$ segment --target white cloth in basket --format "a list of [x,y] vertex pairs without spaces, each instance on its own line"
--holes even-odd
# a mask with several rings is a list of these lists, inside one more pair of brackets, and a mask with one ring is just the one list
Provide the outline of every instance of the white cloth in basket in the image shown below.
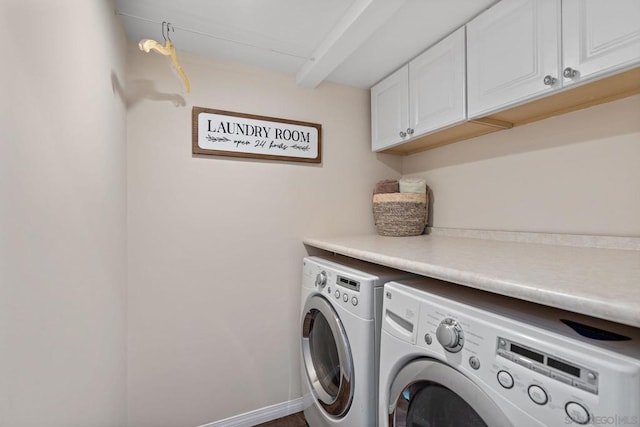
[[419,178],[404,178],[399,180],[399,187],[400,193],[420,193],[424,194],[426,191],[426,180]]

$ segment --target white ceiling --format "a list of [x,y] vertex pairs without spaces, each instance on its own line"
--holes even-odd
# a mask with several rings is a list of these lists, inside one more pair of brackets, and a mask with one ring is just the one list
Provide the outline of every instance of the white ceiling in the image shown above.
[[323,80],[363,88],[368,88],[498,0],[179,0],[117,0],[117,9],[129,39],[136,42],[144,38],[162,39],[161,22],[170,21],[175,29],[170,38],[178,50],[187,51],[207,57],[218,58],[251,64],[296,75],[298,84],[314,87]]

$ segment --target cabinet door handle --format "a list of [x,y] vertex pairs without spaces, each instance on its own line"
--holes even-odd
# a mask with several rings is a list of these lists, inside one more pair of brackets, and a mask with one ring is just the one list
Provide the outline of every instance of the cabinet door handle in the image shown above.
[[401,131],[400,132],[399,134],[401,138],[405,138],[407,135],[405,132]]
[[550,86],[551,86],[556,83],[557,79],[556,78],[551,76],[552,75],[546,75],[543,81],[545,85]]
[[414,133],[414,129],[410,128],[408,128],[406,132],[408,135],[412,135]]
[[570,67],[568,67],[563,70],[563,76],[566,78],[573,78],[577,77],[579,73],[578,70],[576,70]]

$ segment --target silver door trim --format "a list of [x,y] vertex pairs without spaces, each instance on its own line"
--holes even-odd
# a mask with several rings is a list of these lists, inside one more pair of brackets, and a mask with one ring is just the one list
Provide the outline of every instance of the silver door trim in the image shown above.
[[[324,410],[330,415],[338,418],[343,416],[350,408],[353,398],[354,388],[353,384],[354,380],[353,360],[350,347],[346,333],[339,317],[328,301],[323,297],[316,295],[308,299],[304,308],[304,315],[302,321],[302,352],[305,371],[315,397]],[[317,376],[310,350],[309,336],[315,311],[319,312],[327,320],[336,344],[340,366],[340,381],[337,396],[333,397],[324,390]]]
[[447,365],[435,360],[425,358],[411,361],[400,370],[391,384],[388,410],[389,416],[389,423],[391,427],[399,427],[406,426],[406,418],[408,406],[402,396],[405,389],[418,382],[427,381],[437,383],[449,389],[458,395],[473,408],[488,426],[495,427],[514,427],[502,411],[490,397],[477,385],[462,373]]

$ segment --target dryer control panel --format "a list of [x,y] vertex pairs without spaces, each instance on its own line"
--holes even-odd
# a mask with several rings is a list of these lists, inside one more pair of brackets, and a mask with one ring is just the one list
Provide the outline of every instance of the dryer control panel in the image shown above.
[[364,319],[374,320],[374,311],[382,308],[376,306],[375,295],[377,288],[379,294],[385,282],[402,277],[407,277],[408,273],[397,271],[383,267],[369,264],[359,261],[340,258],[336,258],[336,261],[319,257],[306,257],[303,262],[302,281],[302,307],[311,294],[320,294],[330,302],[334,308],[345,311]]

